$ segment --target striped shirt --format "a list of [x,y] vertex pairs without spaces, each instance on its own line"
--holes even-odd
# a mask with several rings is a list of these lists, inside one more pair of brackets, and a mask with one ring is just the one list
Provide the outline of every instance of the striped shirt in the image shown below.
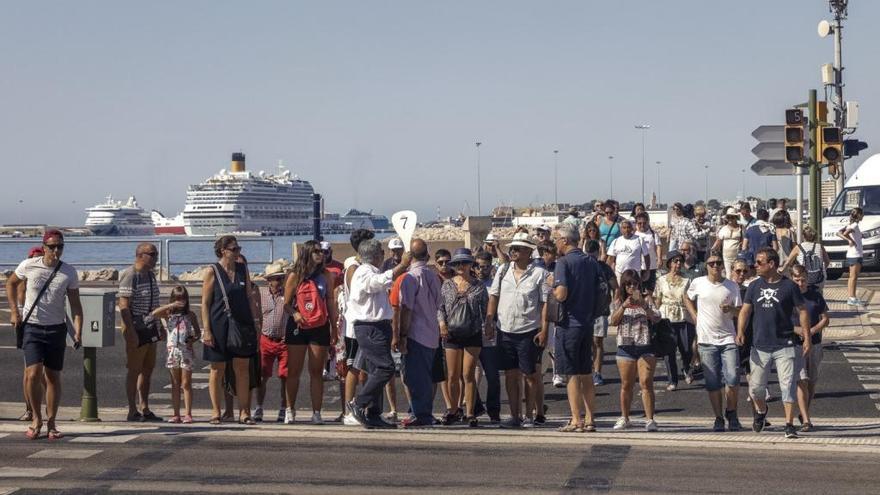
[[149,271],[145,273],[135,271],[133,267],[129,267],[120,272],[118,296],[130,298],[129,305],[130,310],[133,316],[145,316],[150,314],[154,310],[160,306],[160,298],[159,287],[153,272]]
[[280,340],[284,338],[286,327],[289,317],[288,313],[284,311],[284,295],[282,290],[276,295],[272,295],[268,286],[262,286],[259,290],[261,300],[262,322],[262,331],[263,335],[273,340]]

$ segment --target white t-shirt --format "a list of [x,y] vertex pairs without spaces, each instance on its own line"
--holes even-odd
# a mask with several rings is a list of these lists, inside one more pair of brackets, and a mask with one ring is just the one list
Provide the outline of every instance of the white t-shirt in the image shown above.
[[741,306],[742,302],[738,285],[730,279],[724,279],[718,283],[713,283],[709,281],[708,277],[704,276],[693,280],[687,292],[687,298],[697,301],[697,318],[696,325],[697,339],[700,344],[720,345],[735,344],[736,331],[732,317],[721,310],[721,304],[730,304],[734,306]]
[[647,232],[638,232],[637,230],[636,235],[642,239],[644,246],[648,253],[650,260],[650,267],[644,267],[644,262],[642,262],[642,269],[654,270],[658,269],[658,260],[656,247],[661,243],[659,236],[656,232],[651,231]]
[[638,272],[641,270],[644,256],[648,254],[646,251],[646,247],[641,237],[634,235],[628,239],[621,236],[615,239],[608,250],[607,255],[615,257],[615,271],[620,274],[627,270],[634,270]]
[[718,231],[717,238],[722,241],[722,251],[724,259],[730,260],[735,259],[740,249],[742,238],[742,231],[740,227],[732,228],[728,225],[723,225]]
[[851,223],[846,228],[846,232],[849,232],[855,244],[854,246],[849,246],[846,253],[846,258],[857,258],[863,256],[862,235],[858,223]]
[[[77,272],[74,267],[64,262],[49,286],[41,297],[27,323],[41,325],[57,325],[65,322],[66,314],[66,298],[68,289],[79,289]],[[41,256],[22,261],[15,270],[16,276],[22,280],[26,280],[26,297],[23,311],[21,315],[22,321],[55,268],[46,266]]]

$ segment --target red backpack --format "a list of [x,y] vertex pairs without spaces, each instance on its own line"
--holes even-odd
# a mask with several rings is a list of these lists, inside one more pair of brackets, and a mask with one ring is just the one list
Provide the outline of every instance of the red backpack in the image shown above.
[[303,321],[298,327],[304,330],[320,327],[326,324],[329,320],[329,314],[326,302],[320,291],[316,282],[312,279],[308,279],[299,284],[296,293],[296,305],[297,311],[301,314]]

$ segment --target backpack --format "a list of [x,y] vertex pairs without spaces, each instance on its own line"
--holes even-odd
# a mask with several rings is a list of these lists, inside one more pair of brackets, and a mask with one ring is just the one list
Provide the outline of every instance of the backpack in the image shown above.
[[467,293],[457,295],[451,306],[447,311],[447,326],[449,336],[456,339],[464,339],[471,338],[478,334],[480,330],[479,317],[476,315],[472,306],[468,300]]
[[822,257],[816,252],[817,243],[813,243],[812,249],[809,251],[804,250],[803,245],[797,244],[803,256],[803,264],[807,273],[807,283],[810,285],[817,285],[822,283],[825,279]]
[[303,330],[321,327],[329,321],[329,314],[326,302],[317,284],[313,279],[309,278],[299,284],[296,291],[296,307],[298,312],[302,315],[303,321],[298,327]]
[[594,298],[594,317],[601,316],[611,316],[610,308],[612,300],[612,293],[611,284],[606,271],[603,266],[607,266],[596,261],[597,279],[597,289]]
[[749,250],[755,254],[757,254],[758,250],[765,247],[772,247],[772,240],[775,234],[771,229],[764,230],[759,226],[753,226],[748,229],[758,229],[759,234],[754,236],[755,243],[752,245],[751,238],[749,241]]

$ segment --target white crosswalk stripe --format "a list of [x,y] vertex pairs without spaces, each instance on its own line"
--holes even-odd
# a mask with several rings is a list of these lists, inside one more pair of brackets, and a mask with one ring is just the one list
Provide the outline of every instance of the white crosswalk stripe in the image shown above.
[[869,398],[874,401],[876,407],[880,412],[880,376],[880,345],[874,342],[854,342],[852,343],[840,343],[840,350],[843,351],[843,355],[850,365],[857,378],[861,382],[862,388],[873,393],[868,394]]
[[139,437],[139,434],[123,435],[115,435],[111,434],[107,435],[98,434],[96,435],[88,435],[78,436],[69,441],[79,443],[126,443]]
[[30,455],[28,458],[35,459],[86,459],[102,452],[100,449],[45,449]]
[[18,492],[19,488],[17,487],[4,487],[0,486],[0,495],[11,495],[17,492]]
[[28,468],[8,466],[0,467],[0,478],[43,478],[60,470],[60,468]]

